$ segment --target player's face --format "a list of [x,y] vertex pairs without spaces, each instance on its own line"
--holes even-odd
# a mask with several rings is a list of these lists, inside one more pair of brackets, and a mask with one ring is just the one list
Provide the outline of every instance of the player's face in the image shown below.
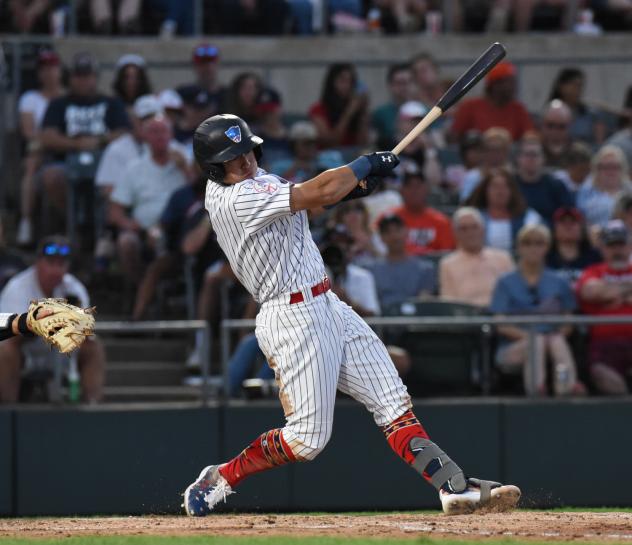
[[69,267],[68,259],[58,256],[40,257],[36,263],[36,270],[39,284],[43,292],[46,296],[52,296],[53,291],[63,280],[64,275],[68,273]]
[[255,177],[258,165],[253,150],[230,161],[224,163],[225,172],[224,183],[229,184],[234,184],[247,179]]

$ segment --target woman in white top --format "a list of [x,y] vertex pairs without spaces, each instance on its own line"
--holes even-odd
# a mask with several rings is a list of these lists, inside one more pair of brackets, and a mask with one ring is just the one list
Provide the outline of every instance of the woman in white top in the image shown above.
[[606,145],[599,150],[593,158],[591,176],[587,183],[583,184],[577,194],[577,206],[584,215],[589,226],[599,226],[605,224],[612,218],[617,200],[623,192],[631,192],[632,188],[629,177],[629,167],[625,155],[618,146]]
[[512,252],[517,234],[523,226],[543,223],[541,217],[535,210],[528,208],[525,200],[511,172],[506,167],[497,167],[486,171],[481,182],[467,202],[467,204],[480,210],[485,221],[485,245],[507,251]]
[[26,91],[20,98],[18,104],[20,132],[26,143],[26,153],[24,161],[24,171],[21,186],[21,216],[16,239],[17,244],[23,246],[31,244],[33,239],[32,216],[35,200],[34,177],[42,162],[42,156],[39,148],[38,135],[49,101],[63,94],[62,77],[62,69],[60,59],[54,51],[48,49],[44,49],[39,52],[37,61],[39,89]]

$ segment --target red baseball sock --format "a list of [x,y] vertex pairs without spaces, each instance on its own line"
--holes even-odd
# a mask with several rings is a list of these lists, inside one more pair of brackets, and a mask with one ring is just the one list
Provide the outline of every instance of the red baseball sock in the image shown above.
[[[397,455],[410,465],[415,461],[415,455],[409,447],[410,442],[413,438],[418,437],[429,439],[428,435],[412,411],[413,410],[409,410],[389,425],[383,427],[382,430],[390,446]],[[430,476],[424,471],[423,476],[429,482],[431,482]]]
[[274,467],[296,461],[294,454],[283,438],[281,429],[273,429],[261,435],[237,456],[224,465],[220,467],[219,471],[231,487],[235,487],[241,481],[248,476]]

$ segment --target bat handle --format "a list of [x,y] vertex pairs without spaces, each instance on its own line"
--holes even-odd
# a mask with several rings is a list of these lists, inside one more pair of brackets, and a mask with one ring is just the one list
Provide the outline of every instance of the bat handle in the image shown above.
[[392,150],[392,154],[398,155],[415,139],[425,130],[438,118],[442,115],[442,109],[435,105],[424,117]]

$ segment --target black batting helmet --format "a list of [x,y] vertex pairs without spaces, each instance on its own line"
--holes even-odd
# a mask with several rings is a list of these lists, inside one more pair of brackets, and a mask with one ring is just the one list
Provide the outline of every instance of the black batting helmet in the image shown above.
[[219,114],[211,117],[202,122],[195,131],[193,138],[193,147],[195,159],[205,173],[209,173],[211,179],[218,181],[222,180],[224,173],[223,163],[227,162],[253,150],[258,161],[261,156],[261,146],[263,139],[253,134],[247,123],[237,116],[230,114]]

